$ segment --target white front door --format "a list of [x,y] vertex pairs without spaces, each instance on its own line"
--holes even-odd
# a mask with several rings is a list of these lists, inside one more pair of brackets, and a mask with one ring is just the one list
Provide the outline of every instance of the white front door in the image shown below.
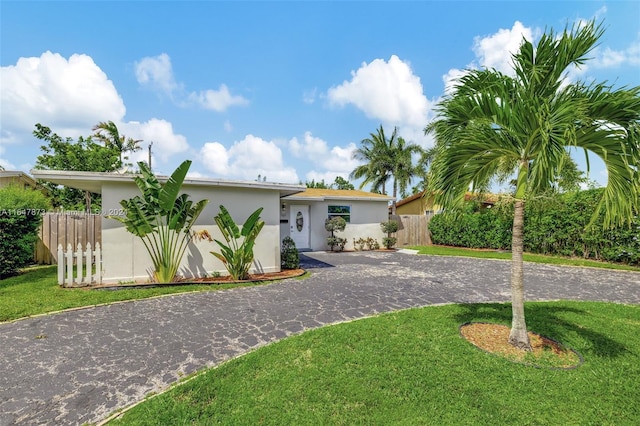
[[289,222],[290,226],[290,235],[296,245],[296,249],[309,249],[309,238],[310,233],[309,230],[309,205],[290,205],[290,218]]

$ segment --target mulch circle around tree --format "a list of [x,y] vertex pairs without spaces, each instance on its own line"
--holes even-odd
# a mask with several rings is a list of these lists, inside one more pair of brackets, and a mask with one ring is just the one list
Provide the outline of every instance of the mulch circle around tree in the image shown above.
[[470,322],[461,325],[459,329],[462,337],[478,348],[493,355],[499,356],[513,362],[538,368],[561,369],[575,369],[585,361],[580,353],[554,340],[530,331],[528,333],[532,348],[531,352],[519,349],[508,343],[510,327],[505,325],[479,322]]

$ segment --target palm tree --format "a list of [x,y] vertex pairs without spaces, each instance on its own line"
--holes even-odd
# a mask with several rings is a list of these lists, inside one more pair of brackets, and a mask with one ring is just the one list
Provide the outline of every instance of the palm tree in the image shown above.
[[385,136],[382,124],[375,134],[371,133],[369,138],[361,140],[361,147],[354,151],[352,157],[364,163],[356,167],[350,174],[350,179],[359,179],[364,178],[359,187],[361,190],[366,184],[371,184],[371,190],[375,192],[386,194],[386,183],[391,177],[393,169],[393,156],[391,148],[395,143],[397,135],[397,128],[395,128],[390,139]]
[[512,294],[512,325],[508,342],[516,347],[531,351],[524,315],[523,238],[524,207],[526,200],[552,188],[566,161],[567,150],[578,148],[602,158],[608,173],[608,182],[598,209],[591,222],[592,226],[601,208],[605,213],[604,227],[628,224],[639,210],[640,176],[638,165],[640,161],[640,87],[616,89],[603,83],[567,83],[566,72],[570,67],[582,65],[603,33],[602,26],[591,21],[585,25],[574,27],[559,34],[550,31],[542,36],[536,46],[524,39],[513,59],[514,78],[492,69],[468,71],[459,81],[455,92],[437,105],[437,119],[425,128],[425,133],[434,133],[436,137],[436,156],[431,166],[430,185],[437,203],[446,208],[459,205],[468,189],[485,188],[498,173],[510,170],[516,176],[512,246],[511,288]]
[[398,192],[405,193],[412,179],[419,175],[419,170],[413,163],[413,154],[421,155],[423,152],[422,148],[414,144],[409,144],[401,137],[397,136],[397,127],[395,127],[390,138],[386,138],[382,124],[375,134],[371,133],[369,138],[362,140],[360,148],[354,151],[353,157],[365,163],[354,169],[350,175],[352,179],[364,178],[360,185],[360,189],[370,183],[373,191],[379,191],[386,195],[386,184],[391,178],[393,190],[392,214],[395,214],[395,209]]
[[393,190],[392,215],[396,215],[396,207],[398,190],[404,198],[408,187],[414,178],[420,175],[422,168],[422,164],[414,165],[413,160],[414,155],[424,156],[424,151],[420,146],[413,144],[407,144],[403,137],[398,137],[396,145],[391,148],[392,150],[393,165],[392,169],[393,179]]
[[[113,121],[106,122],[99,122],[92,130],[96,132],[95,135],[97,139],[103,142],[108,146],[110,145],[116,147],[119,153],[120,165],[123,165],[123,153],[128,152],[135,152],[143,149],[138,145],[143,140],[135,140],[131,138],[127,138],[123,135],[120,135],[117,127]],[[128,157],[124,157],[124,159],[128,159]]]

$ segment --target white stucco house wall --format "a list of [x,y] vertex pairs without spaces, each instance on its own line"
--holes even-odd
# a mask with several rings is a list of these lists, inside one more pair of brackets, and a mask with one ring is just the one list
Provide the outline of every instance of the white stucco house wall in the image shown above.
[[[328,250],[326,242],[328,234],[324,227],[325,220],[333,214],[343,215],[348,222],[345,231],[337,235],[348,239],[346,249],[353,249],[353,239],[373,237],[381,243],[383,236],[379,223],[388,219],[388,203],[391,197],[356,190],[352,191],[309,189],[302,185],[186,177],[181,192],[188,193],[193,202],[208,198],[209,202],[193,227],[194,231],[207,230],[214,239],[224,240],[215,223],[214,217],[219,213],[219,206],[224,205],[230,212],[235,222],[241,226],[250,214],[262,206],[261,218],[266,223],[257,239],[254,251],[255,258],[251,273],[275,272],[280,271],[280,250],[282,239],[287,236],[292,236],[299,250]],[[106,216],[121,214],[121,201],[140,194],[132,174],[39,170],[32,170],[32,176],[61,185],[102,194],[102,282],[124,282],[149,279],[152,262],[141,240],[128,232],[121,223]],[[193,240],[189,245],[178,273],[186,278],[203,276],[217,272],[226,276],[224,265],[209,252],[220,250],[215,242]],[[159,181],[164,182],[168,177],[157,176]]]
[[382,246],[382,238],[386,236],[381,230],[380,223],[388,219],[388,203],[392,198],[386,195],[356,190],[339,190],[306,188],[304,191],[282,197],[280,206],[281,224],[281,237],[291,236],[299,250],[306,250],[319,251],[328,249],[327,240],[329,234],[325,229],[325,220],[333,216],[342,216],[347,222],[345,231],[336,233],[336,236],[348,239],[344,250],[354,250],[353,240],[361,238],[375,238]]
[[[210,200],[193,227],[194,231],[207,230],[214,239],[224,240],[215,223],[214,217],[219,213],[219,206],[224,205],[237,223],[241,226],[250,214],[262,206],[261,218],[266,223],[256,241],[254,252],[254,263],[250,273],[275,272],[280,271],[280,197],[304,191],[304,185],[281,184],[249,181],[239,181],[188,177],[183,181],[182,192],[190,194],[190,199],[195,202],[204,199]],[[135,183],[133,174],[32,170],[34,177],[70,187],[102,194],[102,264],[103,282],[123,282],[149,278],[152,262],[141,240],[127,231],[121,223],[106,216],[121,213],[120,201],[141,194]],[[189,245],[178,273],[186,278],[203,276],[216,272],[227,275],[223,263],[209,252],[220,250],[215,242],[193,240]],[[157,176],[159,181],[164,182],[168,177]]]

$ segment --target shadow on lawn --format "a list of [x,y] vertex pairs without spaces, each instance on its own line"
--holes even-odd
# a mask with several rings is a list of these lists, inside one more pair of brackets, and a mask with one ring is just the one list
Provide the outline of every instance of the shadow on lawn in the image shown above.
[[[537,302],[525,304],[525,313],[528,330],[552,339],[580,351],[584,356],[591,355],[612,358],[621,356],[632,352],[626,346],[610,337],[604,332],[599,332],[593,329],[593,325],[585,325],[593,322],[587,319],[593,315],[588,311],[567,306],[562,306],[560,302]],[[464,310],[459,314],[455,316],[456,320],[461,323],[472,322],[485,322],[501,324],[511,326],[511,304],[507,303],[503,304],[489,303],[491,304],[468,304],[460,305]],[[566,314],[572,314],[587,317],[585,324],[565,318]],[[588,343],[579,345],[572,338],[572,336],[583,340]]]

